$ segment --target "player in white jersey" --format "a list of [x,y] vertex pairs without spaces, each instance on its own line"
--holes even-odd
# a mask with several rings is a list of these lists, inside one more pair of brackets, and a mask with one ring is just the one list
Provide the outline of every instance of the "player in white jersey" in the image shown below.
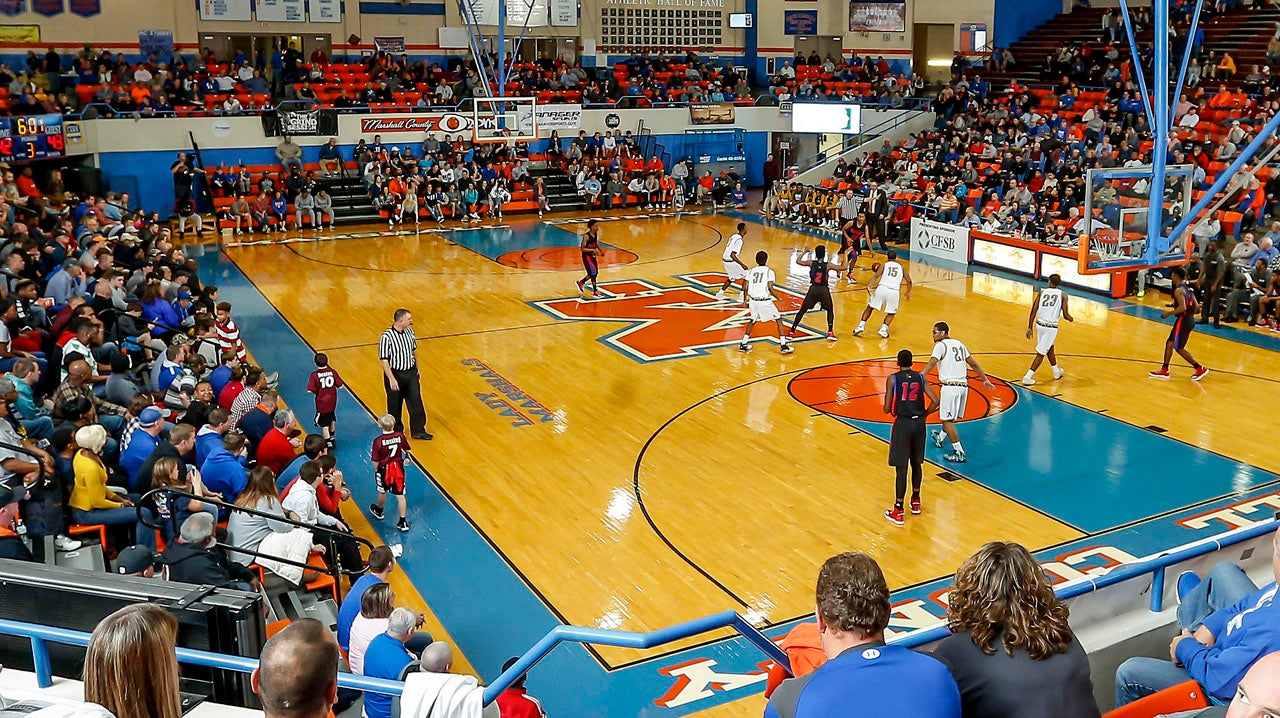
[[795,350],[784,332],[781,315],[775,304],[776,299],[773,293],[776,278],[774,271],[767,266],[768,253],[762,250],[755,255],[757,265],[746,273],[744,295],[747,299],[749,310],[749,320],[739,347],[740,352],[748,352],[751,348],[749,342],[754,323],[772,321],[776,323],[782,354],[790,354]]
[[874,277],[867,287],[870,297],[857,326],[853,332],[854,336],[861,336],[865,330],[867,321],[877,309],[885,315],[877,335],[883,338],[889,338],[888,328],[896,315],[901,297],[909,299],[912,287],[912,280],[905,266],[896,261],[896,250],[888,249],[886,263],[879,266]]
[[[734,283],[743,279],[748,272],[748,268],[739,256],[743,249],[743,243],[747,225],[741,221],[737,225],[737,231],[729,237],[722,255],[722,261],[727,278],[716,296],[717,301],[726,299],[725,292]],[[747,303],[747,292],[744,284],[742,291],[742,302]]]
[[1055,380],[1060,379],[1065,373],[1058,365],[1054,347],[1060,320],[1074,321],[1068,310],[1068,296],[1060,287],[1060,275],[1054,274],[1049,277],[1048,287],[1039,292],[1032,306],[1029,317],[1026,337],[1030,339],[1034,330],[1036,337],[1036,355],[1021,382],[1025,386],[1031,386],[1035,384],[1034,374],[1047,356]]
[[944,436],[950,440],[953,450],[943,458],[952,462],[966,462],[967,458],[957,433],[955,422],[962,417],[966,407],[968,392],[968,371],[971,367],[987,389],[995,389],[993,384],[962,342],[949,336],[949,325],[944,322],[937,322],[933,328],[933,337],[935,344],[931,357],[921,373],[927,376],[936,365],[941,388],[938,409],[943,428],[932,433],[935,446],[942,448]]

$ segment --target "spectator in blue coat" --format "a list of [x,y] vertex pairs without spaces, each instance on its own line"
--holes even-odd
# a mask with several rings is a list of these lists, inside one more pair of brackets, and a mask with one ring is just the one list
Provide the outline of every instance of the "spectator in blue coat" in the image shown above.
[[[413,635],[417,617],[409,608],[397,607],[388,618],[387,631],[373,639],[366,650],[364,662],[364,676],[394,680],[400,679],[402,673],[416,658],[408,649],[405,644]],[[364,711],[367,718],[391,718],[391,696],[366,692],[364,699]]]
[[195,457],[196,457],[195,466],[202,467],[205,461],[210,455],[223,448],[223,437],[231,429],[230,414],[226,409],[216,408],[209,412],[206,425],[198,430],[196,438]]

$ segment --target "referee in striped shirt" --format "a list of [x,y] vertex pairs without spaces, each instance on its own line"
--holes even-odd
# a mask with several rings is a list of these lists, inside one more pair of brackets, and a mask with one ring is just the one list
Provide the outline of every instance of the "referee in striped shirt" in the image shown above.
[[416,357],[416,338],[412,329],[413,319],[409,310],[402,308],[395,311],[392,326],[383,333],[379,342],[379,353],[387,396],[387,412],[396,419],[395,431],[403,431],[402,405],[408,403],[410,433],[413,439],[430,440],[434,437],[426,431],[426,415],[421,396],[421,389]]

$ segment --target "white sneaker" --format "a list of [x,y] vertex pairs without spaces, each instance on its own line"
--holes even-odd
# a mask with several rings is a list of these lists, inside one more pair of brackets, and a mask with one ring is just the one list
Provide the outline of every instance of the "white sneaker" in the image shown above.
[[1065,371],[1059,367],[1053,367],[1053,376],[1056,381],[1060,379],[1065,375]]
[[889,338],[889,333],[886,327],[881,326],[877,333],[880,337],[885,339]]
[[63,535],[56,535],[54,541],[54,546],[57,551],[68,552],[75,551],[82,547],[82,542]]
[[716,300],[720,300],[721,301],[726,299],[726,295],[723,291],[719,291],[715,296]]
[[1037,383],[1035,379],[1030,377],[1025,377],[1021,380],[1021,384],[1028,387],[1033,386]]
[[860,324],[853,331],[853,336],[861,336],[865,330],[865,326]]

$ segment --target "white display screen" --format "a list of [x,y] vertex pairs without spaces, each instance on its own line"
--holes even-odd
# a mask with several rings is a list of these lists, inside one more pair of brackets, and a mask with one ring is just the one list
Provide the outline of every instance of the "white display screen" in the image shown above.
[[729,27],[732,29],[743,29],[753,27],[753,15],[749,13],[729,13]]
[[849,134],[857,134],[861,132],[861,106],[857,104],[817,103],[807,103],[795,102],[792,108],[792,131],[800,133]]

